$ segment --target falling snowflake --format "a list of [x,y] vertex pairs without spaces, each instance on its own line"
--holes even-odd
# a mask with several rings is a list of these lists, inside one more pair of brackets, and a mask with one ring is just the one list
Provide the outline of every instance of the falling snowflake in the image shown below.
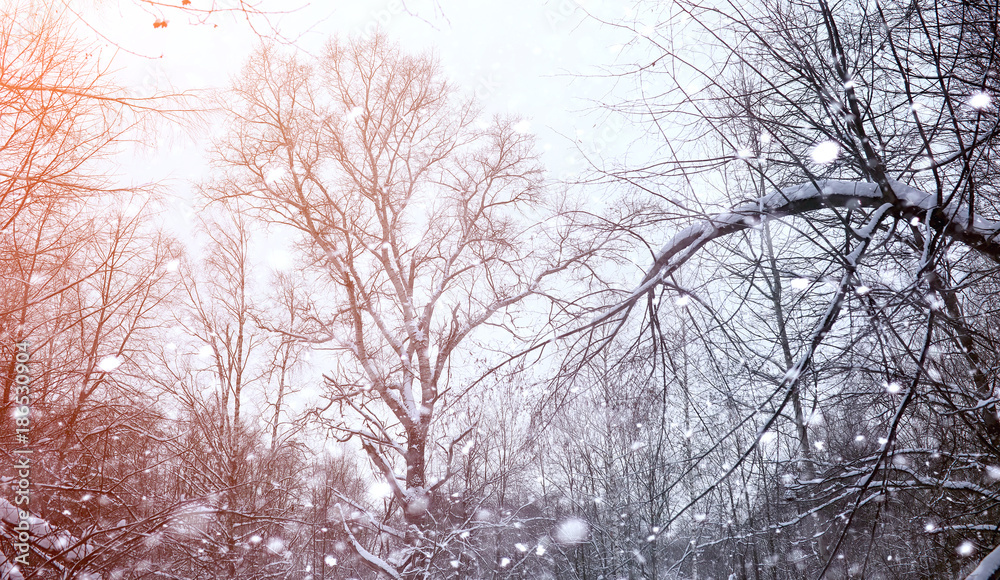
[[986,93],[980,92],[971,96],[968,102],[969,106],[978,110],[983,110],[990,106],[991,102],[991,97]]
[[110,372],[115,370],[121,366],[123,362],[119,357],[115,356],[109,356],[104,358],[100,361],[98,365],[101,370],[105,372]]
[[369,495],[374,499],[378,500],[388,498],[392,493],[391,485],[384,481],[380,481],[371,485],[369,489]]
[[571,517],[562,521],[556,528],[553,535],[554,540],[559,544],[568,545],[575,545],[586,541],[589,533],[589,526],[586,521],[575,517]]
[[273,537],[268,540],[267,545],[268,550],[274,553],[281,553],[284,549],[285,544],[281,538]]
[[810,153],[812,159],[815,163],[823,165],[831,163],[839,157],[841,147],[836,141],[828,140],[820,143],[813,147]]
[[975,550],[975,546],[969,541],[964,541],[958,546],[956,550],[959,555],[964,556],[971,556]]

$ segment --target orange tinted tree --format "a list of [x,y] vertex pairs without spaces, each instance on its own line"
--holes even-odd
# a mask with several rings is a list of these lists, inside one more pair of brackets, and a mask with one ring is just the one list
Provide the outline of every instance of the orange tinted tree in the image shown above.
[[[9,5],[0,16],[0,281],[0,347],[5,357],[2,448],[7,465],[14,465],[13,450],[20,448],[11,420],[14,405],[14,344],[26,340],[31,352],[31,426],[27,443],[33,448],[31,512],[39,523],[29,559],[33,569],[20,571],[41,576],[56,570],[98,572],[118,568],[129,555],[120,548],[138,537],[128,525],[118,526],[114,522],[136,523],[131,510],[144,494],[142,472],[148,462],[142,450],[158,437],[158,416],[140,378],[144,354],[140,346],[157,324],[154,314],[169,289],[164,265],[177,252],[171,242],[148,226],[148,192],[116,185],[111,160],[157,100],[135,101],[110,81],[105,62],[75,37],[57,10],[35,4]],[[3,548],[9,557],[12,543],[4,539]]]

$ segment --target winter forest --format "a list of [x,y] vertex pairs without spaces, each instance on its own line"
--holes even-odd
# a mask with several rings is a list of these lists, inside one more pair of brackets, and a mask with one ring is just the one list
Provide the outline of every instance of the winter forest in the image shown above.
[[586,580],[999,579],[1000,571],[1000,189],[990,176],[1000,169],[1000,4],[994,0],[518,0],[506,8],[441,0],[298,4],[265,0],[116,0],[48,3],[9,0],[0,14],[0,355],[3,361],[0,433],[0,578],[108,580],[539,579]]

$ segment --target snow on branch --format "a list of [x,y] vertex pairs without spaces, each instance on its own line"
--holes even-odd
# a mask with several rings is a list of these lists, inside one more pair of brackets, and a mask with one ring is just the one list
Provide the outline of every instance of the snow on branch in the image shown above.
[[[67,531],[54,526],[44,519],[32,515],[29,519],[31,547],[50,557],[59,558],[68,562],[75,562],[81,560],[90,553],[90,547],[80,541]],[[10,501],[0,498],[0,519],[4,523],[4,535],[11,533],[20,521],[19,510]],[[0,563],[0,572],[4,569]]]
[[401,580],[402,576],[390,565],[384,560],[375,555],[363,547],[358,541],[348,526],[347,521],[348,521],[338,503],[338,508],[341,512],[341,518],[345,532],[346,532],[356,552],[368,566],[378,573],[382,573],[395,580]]
[[977,567],[965,580],[1000,580],[1000,547],[997,547],[984,558]]
[[[715,215],[682,230],[664,245],[639,286],[630,297],[630,303],[644,294],[683,263],[708,242],[757,225],[763,219],[791,215],[799,215],[822,209],[858,206],[873,207],[886,202],[878,185],[874,183],[834,180],[821,180],[784,188],[738,206],[731,211]],[[1000,232],[1000,222],[976,217],[971,222],[954,208],[936,208],[936,198],[901,182],[889,180],[897,201],[894,208],[901,216],[928,219],[932,228],[946,234],[995,259],[1000,260],[1000,243],[996,239]]]

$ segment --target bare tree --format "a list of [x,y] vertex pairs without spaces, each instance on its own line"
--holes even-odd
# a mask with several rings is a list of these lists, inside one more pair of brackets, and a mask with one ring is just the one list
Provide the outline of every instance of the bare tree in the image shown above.
[[[289,226],[298,233],[304,289],[296,326],[281,330],[331,353],[326,380],[328,404],[315,415],[341,439],[358,441],[389,489],[389,515],[398,514],[403,528],[391,527],[394,518],[366,522],[378,535],[406,545],[403,555],[386,560],[352,536],[355,550],[378,572],[392,577],[425,578],[436,566],[443,566],[450,535],[442,521],[449,501],[437,492],[452,475],[450,459],[471,431],[451,432],[441,412],[462,397],[475,377],[454,370],[469,354],[475,340],[485,340],[510,315],[511,308],[533,297],[546,298],[546,280],[576,266],[598,243],[570,236],[572,218],[565,214],[559,227],[539,227],[538,220],[545,210],[542,174],[530,140],[514,119],[481,120],[475,106],[444,81],[432,57],[406,55],[380,35],[368,41],[332,42],[318,59],[307,62],[266,47],[254,56],[227,99],[232,130],[215,155],[220,178],[209,187],[215,198],[243,197],[263,221]],[[436,455],[442,459],[435,469],[430,462]]]
[[136,539],[135,530],[127,527],[139,519],[131,512],[146,491],[143,469],[150,463],[144,453],[164,433],[155,395],[143,388],[147,347],[159,329],[158,311],[172,288],[166,266],[177,250],[169,240],[145,229],[143,213],[104,213],[98,221],[87,206],[36,215],[35,206],[25,209],[9,230],[21,257],[23,284],[15,314],[30,362],[30,383],[15,383],[6,409],[13,425],[2,434],[4,459],[15,465],[19,449],[31,449],[30,513],[73,540],[52,551],[36,536],[30,572],[41,575],[59,569],[94,572],[119,567],[125,554],[114,549]]
[[[149,190],[116,186],[109,161],[154,101],[134,102],[109,81],[105,63],[87,53],[88,46],[76,40],[56,11],[35,5],[9,5],[0,18],[0,126],[4,135],[0,151],[0,276],[0,328],[5,356],[2,449],[7,465],[14,465],[16,449],[31,449],[30,503],[17,505],[33,518],[27,567],[2,573],[30,577],[109,572],[131,564],[128,548],[165,521],[163,514],[138,515],[136,508],[148,487],[149,449],[157,447],[163,424],[154,394],[143,388],[145,349],[158,327],[157,311],[172,288],[166,266],[177,253],[176,245],[148,225],[153,206]],[[1,530],[8,565],[11,561],[18,511],[7,512]],[[19,349],[30,355],[30,388],[17,383]],[[14,430],[28,424],[27,432]]]
[[[174,518],[176,524],[159,532],[157,566],[198,577],[231,577],[262,578],[272,574],[293,574],[302,562],[288,556],[300,550],[309,532],[299,524],[309,479],[299,477],[306,464],[304,449],[294,438],[295,431],[285,429],[277,438],[279,423],[264,427],[271,417],[282,423],[282,390],[296,361],[291,347],[260,326],[262,286],[267,279],[257,275],[252,253],[252,231],[241,214],[222,208],[207,208],[198,228],[205,256],[177,261],[182,297],[173,313],[174,330],[171,342],[158,345],[157,371],[151,373],[164,397],[163,406],[175,409],[178,416],[171,429],[175,436],[165,447],[172,472],[164,475],[166,482],[148,491],[159,494],[158,503],[184,505]],[[268,402],[272,380],[281,380],[277,402]],[[192,548],[192,537],[200,538],[197,548]]]
[[[641,96],[620,110],[647,120],[664,145],[646,165],[602,168],[603,176],[643,188],[663,209],[645,216],[644,241],[670,221],[681,225],[652,256],[653,265],[631,294],[599,318],[577,363],[617,336],[630,312],[644,309],[650,344],[671,333],[663,306],[683,306],[708,354],[697,389],[719,389],[720,379],[748,373],[751,389],[722,391],[745,407],[739,420],[714,426],[706,453],[741,450],[721,474],[661,523],[665,529],[746,470],[766,443],[787,434],[795,444],[768,460],[780,462],[795,515],[774,510],[770,525],[789,530],[820,517],[822,541],[778,554],[816,578],[830,574],[953,574],[971,566],[967,556],[995,544],[996,494],[988,488],[989,475],[974,466],[997,463],[996,397],[991,376],[995,339],[990,301],[1000,252],[994,190],[988,179],[997,135],[994,60],[996,6],[913,2],[901,7],[818,1],[755,4],[686,2],[647,6],[629,26],[638,31],[634,47],[639,64],[622,75],[637,77]],[[775,470],[765,469],[758,488],[775,487]],[[897,530],[900,521],[923,521],[924,528]]]

